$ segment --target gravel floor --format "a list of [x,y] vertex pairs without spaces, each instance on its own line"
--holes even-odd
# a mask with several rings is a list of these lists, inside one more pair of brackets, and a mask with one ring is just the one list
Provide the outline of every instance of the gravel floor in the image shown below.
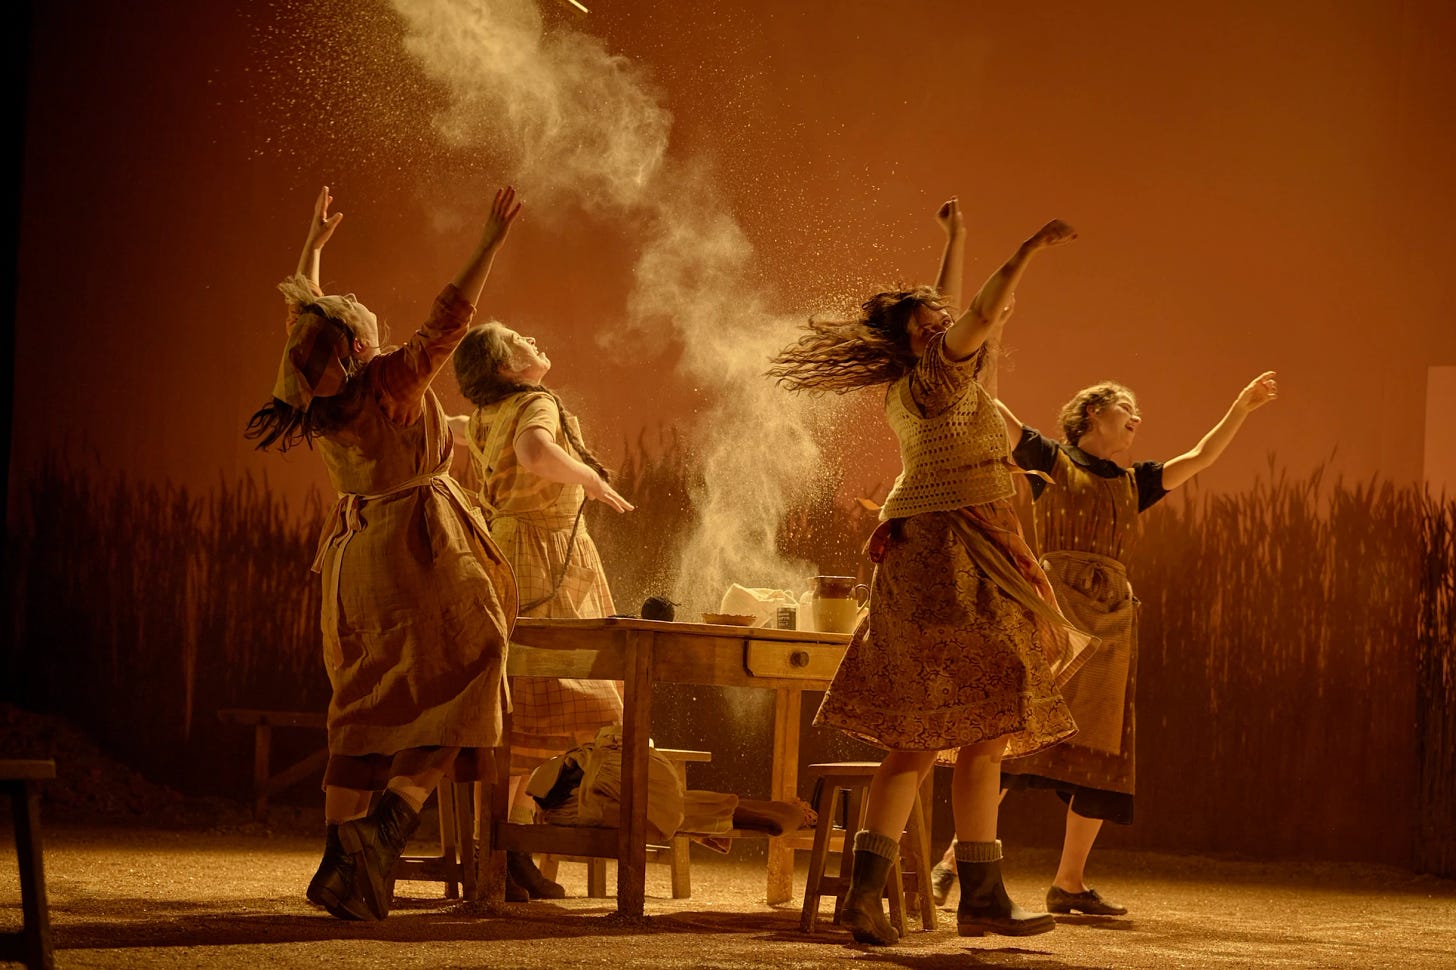
[[[442,899],[439,885],[402,882],[397,910],[381,924],[342,923],[311,909],[301,897],[320,850],[312,836],[253,827],[207,831],[59,824],[46,828],[46,864],[57,967],[302,967],[498,967],[553,968],[595,967],[818,968],[858,963],[919,968],[962,966],[1060,968],[1101,967],[1456,967],[1456,882],[1379,867],[1255,862],[1109,851],[1095,857],[1103,893],[1130,906],[1131,916],[1117,919],[1067,918],[1050,934],[1024,939],[961,939],[955,934],[953,912],[940,912],[941,927],[888,948],[861,947],[832,924],[810,937],[798,931],[798,904],[765,906],[762,861],[695,851],[691,900],[671,900],[666,867],[650,868],[646,919],[625,922],[614,915],[611,901],[585,899],[585,867],[564,864],[560,875],[574,899],[509,905],[500,913]],[[1008,860],[1008,884],[1023,904],[1039,903],[1055,859],[1048,850],[1026,850]],[[19,893],[9,831],[0,850],[0,930],[19,928]]]

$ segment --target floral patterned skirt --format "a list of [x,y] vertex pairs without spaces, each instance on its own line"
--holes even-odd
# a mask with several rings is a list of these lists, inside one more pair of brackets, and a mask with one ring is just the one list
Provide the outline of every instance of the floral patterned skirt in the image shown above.
[[873,576],[868,614],[857,629],[814,721],[887,749],[943,752],[940,761],[953,764],[959,746],[1006,737],[1008,756],[1037,752],[1073,735],[1077,727],[1057,688],[1059,677],[1075,668],[1065,620],[1056,609],[1054,593],[1027,546],[1011,503],[1004,500],[953,511],[927,513],[888,523],[890,538]]

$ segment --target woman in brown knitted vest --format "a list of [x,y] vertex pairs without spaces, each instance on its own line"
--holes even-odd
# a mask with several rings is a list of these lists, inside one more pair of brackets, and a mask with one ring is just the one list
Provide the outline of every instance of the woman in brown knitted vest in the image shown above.
[[1009,313],[1015,290],[1033,254],[1076,237],[1069,225],[1051,221],[1030,238],[989,278],[960,317],[951,314],[959,289],[965,230],[954,198],[937,215],[948,237],[937,286],[878,293],[850,321],[809,321],[806,335],[778,356],[769,374],[791,390],[840,393],[887,384],[885,414],[900,443],[904,469],[888,496],[869,547],[875,568],[868,614],[858,627],[815,720],[889,750],[870,786],[864,829],[855,835],[852,883],[841,918],[860,942],[887,944],[898,940],[882,909],[883,886],[916,793],[938,756],[955,764],[952,791],[963,889],[957,924],[961,935],[1030,935],[1054,928],[1050,914],[1024,912],[1009,899],[1001,879],[996,831],[1000,760],[1006,753],[1029,754],[1074,734],[1075,725],[1057,690],[1058,677],[1070,674],[1086,641],[1069,628],[1025,540],[1008,499],[1013,492],[1005,434],[993,399],[977,380],[988,339]]

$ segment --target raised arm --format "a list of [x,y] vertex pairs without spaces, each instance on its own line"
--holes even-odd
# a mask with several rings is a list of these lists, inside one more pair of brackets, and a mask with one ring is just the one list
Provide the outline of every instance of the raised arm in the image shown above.
[[964,221],[958,205],[958,197],[953,197],[941,206],[936,217],[947,237],[936,279],[936,287],[945,298],[949,306],[957,313],[960,309],[964,260]]
[[521,203],[515,201],[515,188],[508,186],[497,191],[479,243],[453,281],[455,286],[472,306],[477,304],[493,263],[494,256],[504,241],[512,223],[521,210]]
[[583,486],[588,497],[603,503],[619,512],[631,511],[635,508],[619,494],[591,467],[573,457],[558,445],[544,428],[534,425],[515,437],[514,448],[518,459],[525,470],[550,481]]
[[1162,485],[1167,491],[1176,488],[1213,464],[1222,454],[1238,432],[1248,414],[1277,397],[1276,373],[1272,371],[1261,374],[1251,382],[1240,392],[1224,417],[1190,450],[1163,463]]
[[1074,229],[1059,219],[1048,223],[1020,246],[1013,254],[982,286],[965,311],[946,332],[945,345],[947,352],[956,359],[965,359],[981,347],[998,321],[1010,312],[1016,288],[1032,256],[1043,249],[1063,244],[1077,237]]
[[1021,436],[1023,425],[1016,416],[1002,400],[996,397],[996,403],[1003,419],[1009,448],[1014,450]]
[[323,186],[316,201],[313,215],[297,268],[297,274],[309,280],[316,289],[320,286],[320,275],[321,251],[344,216],[341,212],[329,215],[328,208],[332,201],[328,186]]
[[424,392],[466,333],[494,258],[520,208],[512,188],[507,187],[497,192],[480,239],[462,268],[453,280],[453,291],[448,289],[437,298],[428,319],[401,347],[383,354],[374,371],[381,404],[392,419],[401,424],[410,424],[419,417]]

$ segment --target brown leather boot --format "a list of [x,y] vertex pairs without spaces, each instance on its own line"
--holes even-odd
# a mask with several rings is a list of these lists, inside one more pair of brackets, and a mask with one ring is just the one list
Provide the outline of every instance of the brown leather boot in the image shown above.
[[531,899],[565,899],[566,893],[562,886],[546,877],[537,866],[529,853],[510,851],[507,855],[507,871],[509,879],[528,893]]
[[409,838],[419,823],[418,813],[395,791],[386,791],[373,811],[364,818],[344,823],[339,826],[339,837],[342,847],[353,858],[356,868],[355,883],[371,915],[360,918],[384,919],[388,915],[391,899],[394,868]]
[[886,917],[882,903],[885,885],[892,862],[899,853],[898,842],[890,837],[862,829],[854,837],[851,884],[844,900],[840,918],[841,924],[849,928],[857,942],[884,945],[898,943],[899,934]]
[[957,912],[958,934],[962,936],[980,936],[989,933],[1012,936],[1027,936],[1048,932],[1055,928],[1054,918],[1048,913],[1028,913],[1014,903],[1005,890],[1000,867],[1002,855],[1000,840],[992,842],[958,842],[956,846],[957,874],[961,884],[961,894]]

